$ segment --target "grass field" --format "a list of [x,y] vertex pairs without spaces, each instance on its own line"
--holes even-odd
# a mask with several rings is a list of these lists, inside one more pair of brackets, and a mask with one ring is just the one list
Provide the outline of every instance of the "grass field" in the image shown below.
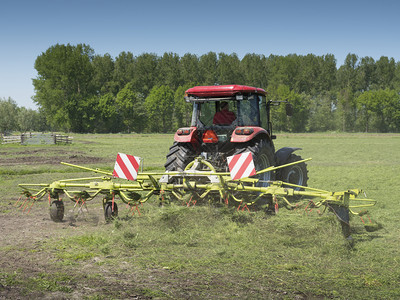
[[383,227],[375,232],[366,232],[359,217],[351,219],[353,244],[343,238],[339,223],[332,214],[307,213],[303,210],[289,211],[282,209],[274,216],[267,216],[261,212],[241,212],[228,208],[196,207],[189,208],[178,205],[159,207],[155,200],[143,206],[141,216],[131,214],[121,206],[120,218],[109,224],[104,223],[100,201],[94,201],[89,206],[90,213],[61,223],[52,222],[48,214],[48,204],[45,199],[34,206],[29,214],[23,213],[13,205],[19,196],[18,183],[49,182],[58,179],[92,175],[57,164],[63,161],[112,170],[117,152],[132,154],[144,158],[145,170],[161,170],[169,147],[172,143],[173,135],[74,135],[73,145],[57,146],[0,146],[0,298],[35,298],[118,299],[122,298],[157,299],[229,299],[234,298],[257,299],[318,299],[328,298],[351,299],[400,299],[400,228],[398,218],[400,214],[399,200],[400,190],[400,134],[348,134],[322,133],[318,134],[277,134],[276,148],[287,146],[302,147],[298,153],[304,158],[313,157],[308,163],[309,175],[308,186],[335,191],[357,188],[365,190],[369,198],[378,200],[378,204],[369,210],[369,215]]

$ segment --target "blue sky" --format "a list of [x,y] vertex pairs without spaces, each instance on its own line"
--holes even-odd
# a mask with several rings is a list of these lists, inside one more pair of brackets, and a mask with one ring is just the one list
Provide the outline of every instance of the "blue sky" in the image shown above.
[[317,55],[333,54],[337,60],[338,66],[342,65],[347,54],[354,53],[361,57],[369,56],[377,60],[382,56],[393,57],[396,62],[400,61],[400,1],[392,0],[370,1],[278,0],[274,1],[248,0],[213,1],[205,0],[198,1],[120,0],[107,1],[103,0],[0,0],[0,98],[12,98],[20,106],[36,108],[31,98],[34,94],[32,79],[37,76],[34,66],[35,59],[52,45],[85,43],[91,46],[97,54],[103,55],[108,53],[114,58],[124,51],[131,51],[135,56],[147,52],[155,53],[161,56],[165,52],[174,52],[181,56],[187,53],[201,55],[211,51],[229,54],[236,53],[241,58],[248,53],[283,55],[291,54],[306,55],[310,53]]

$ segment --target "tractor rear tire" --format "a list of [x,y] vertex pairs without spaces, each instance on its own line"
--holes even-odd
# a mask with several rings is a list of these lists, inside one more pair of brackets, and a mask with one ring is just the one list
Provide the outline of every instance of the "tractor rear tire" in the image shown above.
[[[247,152],[251,152],[252,153],[256,171],[260,171],[275,165],[275,159],[274,148],[268,141],[260,140],[243,146],[235,151],[235,155]],[[265,187],[269,186],[268,181],[272,181],[275,180],[275,171],[271,171],[258,175],[252,177],[260,180],[255,186],[261,187]],[[263,196],[257,201],[256,206],[259,207],[263,207],[267,213],[274,212],[272,197],[270,196]],[[242,193],[244,197],[248,197],[248,194]],[[258,197],[258,195],[254,195],[254,197]]]
[[196,157],[195,152],[191,144],[187,143],[179,143],[175,142],[170,148],[166,158],[168,158],[164,166],[166,171],[183,171],[188,164]]
[[[247,152],[251,152],[252,153],[256,171],[260,171],[267,168],[275,165],[275,160],[274,149],[272,145],[268,142],[264,140],[260,140],[249,144],[247,144],[240,148],[236,150],[234,154],[239,154]],[[269,186],[268,181],[272,181],[275,180],[275,172],[271,171],[253,177],[260,180],[257,185],[257,186],[261,187],[265,187]]]
[[118,217],[118,207],[116,202],[115,201],[113,206],[113,202],[109,201],[104,204],[104,214],[106,222],[110,222],[111,221],[115,218]]
[[[302,162],[282,169],[278,171],[277,177],[284,182],[285,182],[301,186],[307,186],[308,176],[308,172],[306,163]],[[300,156],[293,154],[291,154],[288,159],[285,163],[286,164],[302,160]],[[296,191],[300,191],[305,189],[299,187],[292,187]],[[291,187],[289,185],[286,187]]]
[[52,201],[50,208],[50,215],[51,219],[55,222],[62,222],[64,215],[64,206],[63,201],[59,200],[54,200],[56,201]]

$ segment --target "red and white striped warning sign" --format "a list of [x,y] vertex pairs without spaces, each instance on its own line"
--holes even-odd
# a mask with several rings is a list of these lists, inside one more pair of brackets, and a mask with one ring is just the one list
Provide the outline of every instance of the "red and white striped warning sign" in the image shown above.
[[114,177],[121,178],[134,181],[135,180],[136,180],[141,158],[139,157],[134,156],[121,153],[118,153],[114,168],[113,175]]
[[244,153],[243,153],[227,157],[228,166],[230,171],[230,173],[232,180],[240,179],[241,178],[245,178],[256,174],[252,153],[250,152],[246,152]]

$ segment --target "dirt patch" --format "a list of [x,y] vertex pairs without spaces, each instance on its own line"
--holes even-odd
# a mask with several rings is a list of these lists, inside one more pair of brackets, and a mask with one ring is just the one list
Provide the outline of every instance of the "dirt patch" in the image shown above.
[[44,165],[48,164],[53,165],[60,164],[60,162],[67,162],[73,164],[84,164],[99,163],[109,161],[98,157],[87,156],[81,155],[70,155],[68,156],[49,157],[35,156],[28,156],[9,158],[0,158],[0,166],[5,166],[22,165],[20,164],[27,165],[37,165],[41,164]]
[[14,153],[6,152],[0,152],[0,166],[28,165],[32,165],[47,164],[53,165],[60,164],[60,162],[67,162],[73,164],[88,164],[97,163],[108,162],[108,160],[103,158],[92,156],[86,156],[83,152],[75,151],[69,151],[58,149],[43,149],[37,150],[28,150],[13,152]]
[[[28,214],[16,208],[13,201],[4,206],[2,210],[10,210],[7,214],[1,213],[0,232],[0,248],[1,252],[0,265],[0,299],[81,299],[95,295],[102,295],[114,298],[135,299],[148,299],[152,298],[142,293],[143,288],[131,279],[137,277],[134,273],[124,274],[117,270],[121,268],[117,264],[114,268],[104,268],[98,262],[98,258],[83,262],[77,266],[62,266],[57,261],[57,249],[54,243],[61,238],[96,232],[101,226],[113,226],[105,223],[99,203],[94,203],[89,215],[77,219],[71,217],[71,210],[66,215],[64,222],[56,223],[50,220],[48,206],[44,201],[33,206],[32,211]],[[68,280],[57,283],[61,290],[52,290],[48,281],[52,283],[51,278],[56,278],[61,274]],[[37,278],[42,278],[45,284],[49,284],[49,288],[44,285],[43,289],[36,287],[30,289],[27,283],[44,284]],[[18,274],[13,283],[4,284],[6,275]],[[21,281],[25,284],[17,284]],[[67,292],[62,291],[64,288]]]

